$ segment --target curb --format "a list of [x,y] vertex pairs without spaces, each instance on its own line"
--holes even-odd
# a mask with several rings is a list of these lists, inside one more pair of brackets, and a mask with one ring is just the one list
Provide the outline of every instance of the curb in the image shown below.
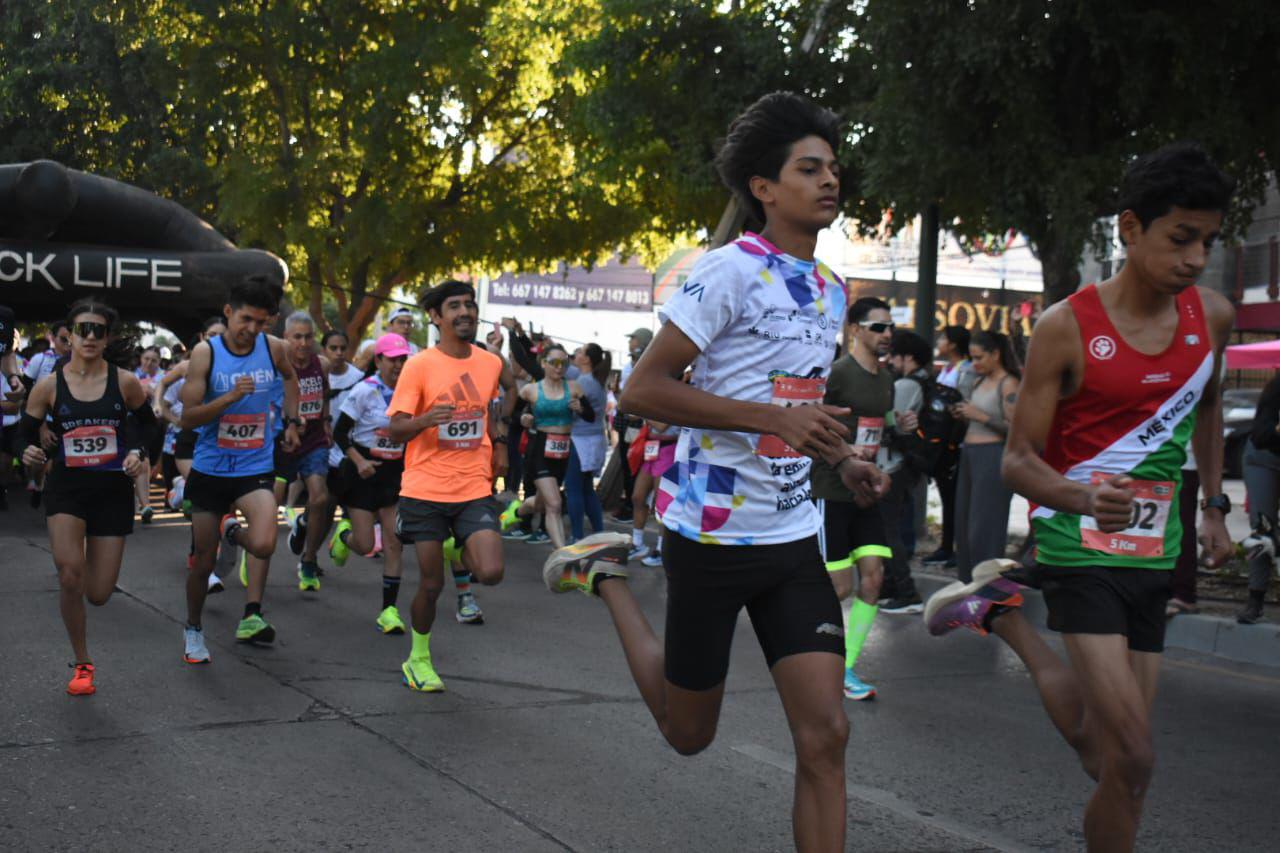
[[[1270,623],[1243,625],[1227,618],[1196,614],[1181,614],[1169,620],[1165,640],[1166,646],[1210,655],[1236,662],[1280,668],[1280,624]],[[1047,611],[1040,590],[1024,588],[1023,611],[1032,624],[1044,630]],[[942,587],[954,581],[954,577],[913,570],[912,575],[922,598],[927,598]]]

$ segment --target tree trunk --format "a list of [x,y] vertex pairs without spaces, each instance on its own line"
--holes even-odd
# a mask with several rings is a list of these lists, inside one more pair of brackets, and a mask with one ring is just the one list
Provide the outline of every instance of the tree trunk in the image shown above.
[[1042,265],[1042,279],[1044,291],[1044,308],[1068,297],[1079,288],[1081,281],[1079,269],[1080,260],[1085,246],[1083,241],[1079,242],[1063,239],[1051,231],[1039,237],[1031,237],[1038,257]]
[[309,280],[310,292],[308,308],[309,313],[320,329],[325,329],[328,325],[323,316],[323,283],[319,260],[308,253],[307,266],[307,272]]

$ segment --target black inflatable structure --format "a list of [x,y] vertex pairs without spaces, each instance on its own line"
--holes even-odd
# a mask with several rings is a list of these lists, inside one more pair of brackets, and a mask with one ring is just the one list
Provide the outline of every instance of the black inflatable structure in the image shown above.
[[0,304],[12,307],[20,320],[49,320],[61,317],[71,303],[86,296],[98,296],[117,309],[124,319],[157,323],[188,340],[208,316],[221,313],[228,284],[249,275],[263,275],[283,288],[289,272],[285,263],[272,253],[258,250],[241,250],[205,222],[177,204],[132,185],[70,169],[50,160],[0,166]]

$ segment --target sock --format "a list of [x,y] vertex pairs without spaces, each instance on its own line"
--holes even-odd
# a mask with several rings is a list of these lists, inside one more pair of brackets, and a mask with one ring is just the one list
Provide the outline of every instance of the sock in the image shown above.
[[401,577],[393,577],[384,575],[382,579],[383,584],[382,589],[382,606],[384,610],[389,607],[395,606],[397,602],[401,581]]
[[632,534],[633,546],[639,548],[644,546],[644,533],[643,529],[633,528]]
[[455,565],[452,571],[453,577],[458,596],[469,594],[472,577],[470,572],[459,565]]
[[429,645],[430,633],[422,634],[411,628],[412,642],[411,659],[430,661],[430,656]]
[[261,602],[247,602],[244,609],[244,618],[247,618],[253,615],[261,615]]
[[663,536],[660,534],[657,540],[656,547],[655,545],[654,553],[661,554],[663,546]]
[[846,656],[845,661],[846,669],[853,669],[868,634],[878,610],[878,605],[868,604],[855,596],[853,603],[846,632]]

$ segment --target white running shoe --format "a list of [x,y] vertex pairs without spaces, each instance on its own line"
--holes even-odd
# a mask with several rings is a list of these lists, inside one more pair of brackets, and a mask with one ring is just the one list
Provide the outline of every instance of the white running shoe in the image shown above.
[[188,626],[184,631],[185,648],[184,661],[190,664],[206,664],[210,662],[210,655],[201,629]]

